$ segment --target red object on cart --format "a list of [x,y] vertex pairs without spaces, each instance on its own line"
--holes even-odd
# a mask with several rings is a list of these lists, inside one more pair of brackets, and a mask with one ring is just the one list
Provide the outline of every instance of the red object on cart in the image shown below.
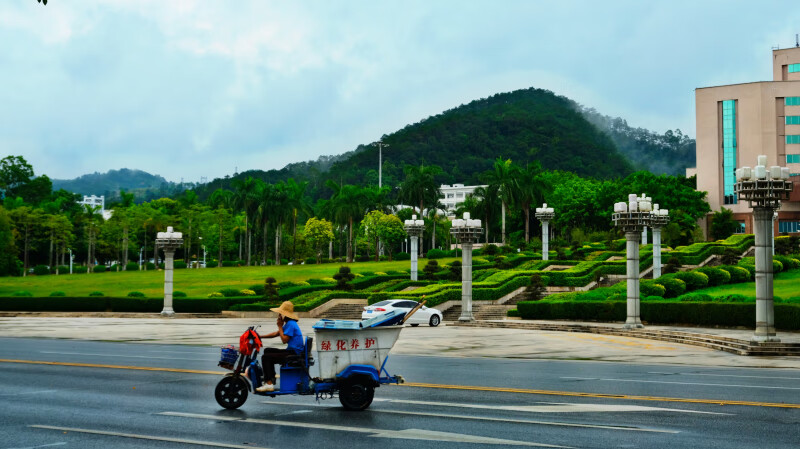
[[240,347],[239,351],[244,354],[250,355],[255,349],[256,352],[262,348],[262,342],[257,332],[252,328],[248,328],[248,330],[244,332],[240,338]]

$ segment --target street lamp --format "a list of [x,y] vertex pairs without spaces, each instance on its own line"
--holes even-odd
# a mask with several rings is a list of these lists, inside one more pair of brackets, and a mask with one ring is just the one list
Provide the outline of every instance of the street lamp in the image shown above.
[[662,270],[661,245],[661,229],[668,224],[670,220],[668,209],[659,209],[659,204],[654,204],[651,213],[651,223],[653,242],[653,279],[657,279],[661,276]]
[[376,146],[379,148],[379,188],[383,187],[382,186],[382,148],[385,147],[389,147],[389,144],[384,143],[380,140],[376,142],[371,145]]
[[202,248],[203,246],[203,266],[201,267],[205,268],[207,267],[206,262],[206,247],[203,243]]
[[652,205],[645,196],[644,201],[640,201],[635,194],[630,194],[628,203],[623,202],[615,203],[613,218],[615,226],[624,231],[626,239],[627,269],[627,318],[623,328],[643,328],[640,317],[639,255],[639,243],[642,230],[651,223],[651,213]]
[[470,215],[467,211],[461,219],[454,219],[450,231],[451,235],[461,242],[462,248],[462,309],[459,321],[465,322],[474,321],[474,317],[472,313],[472,245],[479,240],[483,230],[481,226],[481,220],[477,219],[471,219]]
[[139,259],[139,270],[142,271],[142,252],[144,248],[143,245],[141,248],[140,246]]
[[424,231],[424,220],[418,219],[416,215],[412,215],[412,220],[404,220],[404,228],[411,240],[410,261],[411,266],[410,271],[411,281],[418,281],[418,246],[419,238]]
[[156,247],[160,247],[164,250],[165,256],[165,265],[164,306],[161,315],[171,317],[175,313],[172,306],[173,284],[173,267],[175,250],[183,243],[182,232],[173,232],[173,227],[168,227],[166,232],[159,232],[155,241]]
[[[648,243],[648,231],[647,233],[648,227],[644,226],[642,230],[642,245],[647,245]],[[645,193],[641,193],[643,194],[639,197],[637,197],[637,201],[640,202],[644,201],[648,201],[652,203],[652,198],[647,197]]]
[[73,254],[71,250],[71,248],[67,248],[70,254],[70,274],[73,274]]
[[542,228],[542,260],[549,260],[549,223],[554,217],[554,208],[547,207],[547,203],[544,203],[542,207],[535,209],[535,217],[541,222]]
[[774,326],[773,269],[770,242],[773,232],[772,222],[775,211],[781,208],[781,200],[787,200],[793,189],[793,182],[789,181],[790,171],[787,167],[773,166],[767,167],[767,155],[758,155],[757,165],[753,168],[747,166],[736,169],[735,175],[737,181],[734,187],[734,193],[740,198],[749,202],[749,206],[753,209],[755,242],[756,251],[755,255],[756,313],[756,328],[751,342],[779,342]]

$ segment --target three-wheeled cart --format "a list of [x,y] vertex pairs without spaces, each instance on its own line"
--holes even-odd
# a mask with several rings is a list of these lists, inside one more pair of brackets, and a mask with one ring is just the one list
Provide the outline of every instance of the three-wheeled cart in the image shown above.
[[[219,405],[228,409],[237,409],[245,403],[249,393],[273,397],[284,395],[315,395],[317,399],[338,396],[343,407],[348,410],[364,410],[372,403],[375,388],[383,384],[404,382],[400,375],[389,375],[385,368],[388,356],[402,329],[402,315],[386,314],[367,321],[322,320],[314,325],[314,337],[307,337],[303,354],[288,359],[280,368],[279,389],[263,393],[254,390],[260,383],[261,370],[258,359],[258,348],[253,348],[254,341],[250,340],[250,353],[243,353],[231,347],[222,349],[222,358],[219,365],[231,370],[218,384],[215,391],[215,397]],[[309,370],[315,363],[311,348],[315,348],[318,362],[318,373],[313,373]]]

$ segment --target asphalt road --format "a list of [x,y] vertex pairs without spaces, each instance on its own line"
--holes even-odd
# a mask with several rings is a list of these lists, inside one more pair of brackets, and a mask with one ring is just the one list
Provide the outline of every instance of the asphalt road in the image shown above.
[[[404,375],[410,386],[383,386],[377,390],[375,403],[365,412],[344,412],[336,399],[317,402],[312,396],[267,398],[252,395],[239,411],[222,410],[213,399],[213,389],[221,376],[215,374],[218,348],[37,339],[0,338],[0,448],[199,447],[338,448],[396,447],[437,448],[528,446],[682,448],[796,448],[800,435],[800,369],[721,368],[576,361],[552,361],[406,356],[391,356],[387,371]],[[21,363],[25,361],[52,362],[59,364]]]

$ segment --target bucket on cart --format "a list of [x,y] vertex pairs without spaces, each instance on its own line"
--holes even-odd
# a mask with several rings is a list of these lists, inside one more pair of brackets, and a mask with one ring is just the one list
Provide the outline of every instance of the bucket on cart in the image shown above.
[[321,379],[332,379],[351,365],[368,365],[374,367],[379,373],[385,360],[399,336],[402,326],[385,326],[356,329],[345,329],[315,328],[315,340]]

